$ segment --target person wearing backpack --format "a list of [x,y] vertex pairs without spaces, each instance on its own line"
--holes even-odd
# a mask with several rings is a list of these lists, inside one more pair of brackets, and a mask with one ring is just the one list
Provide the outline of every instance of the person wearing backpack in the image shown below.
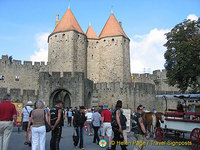
[[[147,129],[145,127],[144,122],[142,118],[143,114],[143,110],[145,107],[141,105],[138,105],[137,107],[137,111],[134,115],[133,117],[132,130],[134,133],[136,140],[136,142],[144,143],[145,142],[145,138],[146,136],[147,141],[150,137],[147,132]],[[137,144],[136,146],[135,144],[134,150],[144,150],[146,149],[146,145],[141,144]]]
[[53,150],[59,150],[59,145],[61,136],[63,121],[63,112],[62,108],[63,106],[63,102],[61,100],[57,100],[56,103],[56,104],[50,111],[50,121],[52,128],[52,134],[50,142],[50,149]]
[[84,106],[80,106],[80,110],[78,110],[74,111],[74,112],[73,122],[74,128],[78,136],[78,140],[76,141],[74,141],[74,147],[76,148],[78,144],[79,141],[79,148],[82,150],[84,150],[83,146],[84,144],[83,145],[84,131],[84,125],[86,120],[85,113],[85,108]]
[[[23,144],[27,145],[31,145],[31,132],[29,132],[27,131],[28,127],[29,118],[30,112],[34,109],[32,108],[33,104],[32,101],[28,101],[26,105],[22,110],[22,129],[24,130],[25,138],[25,143]],[[29,139],[28,137],[29,134]]]
[[[123,143],[124,143],[123,132],[125,122],[126,123],[124,118],[125,116],[124,117],[121,110],[122,106],[122,101],[120,100],[118,100],[116,104],[116,106],[112,114],[112,122],[111,122],[113,133],[114,131],[114,136],[113,141],[114,141],[111,147],[111,150],[115,150],[116,148],[116,146],[118,142]],[[122,144],[120,145],[122,150],[127,150],[126,146],[128,145]]]

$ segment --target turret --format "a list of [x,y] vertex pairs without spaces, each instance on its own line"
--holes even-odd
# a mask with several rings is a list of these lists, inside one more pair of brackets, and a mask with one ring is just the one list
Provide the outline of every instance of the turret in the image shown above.
[[97,82],[131,82],[130,65],[130,49],[129,44],[130,40],[129,39],[123,30],[120,24],[115,17],[113,13],[112,12],[109,18],[99,36],[100,53],[99,68],[99,81]]
[[48,53],[49,71],[51,75],[53,71],[54,72],[61,72],[61,77],[63,73],[64,72],[72,72],[72,77],[74,74],[74,72],[83,72],[86,78],[87,72],[87,44],[87,40],[86,36],[82,30],[76,19],[73,14],[70,8],[68,8],[68,9],[62,18],[56,26],[53,32],[49,35],[48,40]]
[[99,50],[100,46],[99,48],[99,38],[92,27],[91,24],[90,24],[86,33],[87,39],[88,39],[87,54],[87,75],[88,79],[89,79],[95,82],[96,84],[99,80],[99,63],[100,59]]

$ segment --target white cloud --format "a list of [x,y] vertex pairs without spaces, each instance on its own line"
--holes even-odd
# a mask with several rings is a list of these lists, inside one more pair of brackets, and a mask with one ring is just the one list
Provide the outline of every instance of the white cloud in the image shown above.
[[145,35],[136,35],[132,38],[131,39],[130,45],[131,55],[131,72],[134,73],[138,73],[151,72],[154,70],[160,69],[164,69],[164,62],[165,64],[164,54],[166,50],[167,49],[163,46],[166,42],[167,41],[165,35],[163,35],[171,30],[159,30],[156,28],[152,30],[147,34]]
[[192,21],[197,21],[198,20],[198,16],[195,15],[195,14],[191,14],[187,16],[187,19],[190,19]]
[[36,43],[39,50],[34,51],[34,53],[31,57],[30,55],[31,62],[32,61],[38,62],[43,61],[47,62],[48,58],[48,45],[47,40],[50,33],[40,33],[36,35]]

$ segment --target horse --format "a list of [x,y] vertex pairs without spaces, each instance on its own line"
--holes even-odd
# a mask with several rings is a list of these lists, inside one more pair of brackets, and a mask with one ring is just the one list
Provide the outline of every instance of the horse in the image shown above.
[[[143,118],[144,122],[147,127],[147,130],[152,133],[153,133],[154,136],[154,132],[156,128],[160,127],[160,122],[163,123],[164,121],[164,114],[160,112],[155,113],[151,112],[144,112]],[[151,127],[152,125],[152,129],[151,131]]]

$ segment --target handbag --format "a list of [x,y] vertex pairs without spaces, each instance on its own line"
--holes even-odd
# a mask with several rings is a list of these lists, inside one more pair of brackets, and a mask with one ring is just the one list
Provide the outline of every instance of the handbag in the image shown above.
[[46,130],[46,132],[50,132],[52,129],[50,125],[46,120],[45,113],[45,109],[44,111],[44,119]]
[[79,138],[77,134],[77,131],[75,129],[72,137],[75,145],[77,145],[79,140]]

